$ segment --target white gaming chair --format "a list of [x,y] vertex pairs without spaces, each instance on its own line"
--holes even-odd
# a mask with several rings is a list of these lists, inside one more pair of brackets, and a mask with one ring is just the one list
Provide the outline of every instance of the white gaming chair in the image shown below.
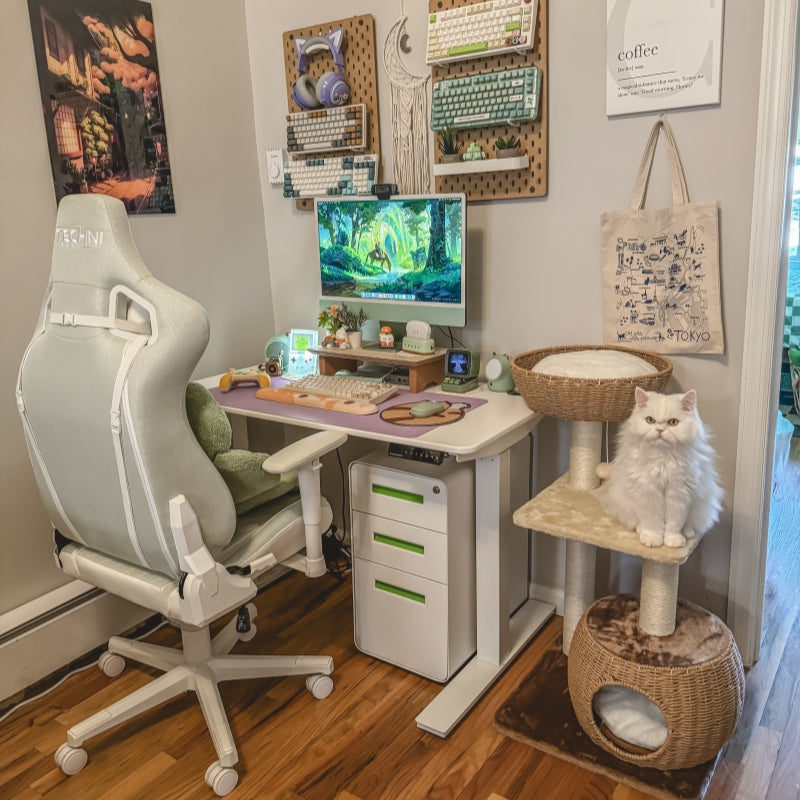
[[[331,692],[332,658],[323,656],[228,656],[236,641],[254,636],[248,620],[256,608],[247,602],[257,593],[253,578],[280,561],[314,578],[326,572],[320,537],[331,521],[330,506],[319,497],[319,457],[342,444],[346,437],[329,431],[312,435],[268,458],[263,469],[273,473],[297,469],[302,499],[289,498],[237,518],[229,488],[192,433],[184,404],[187,382],[207,344],[210,330],[204,310],[194,301],[158,282],[144,265],[134,244],[122,202],[94,194],[64,197],[59,206],[51,278],[35,333],[23,357],[17,384],[17,399],[38,487],[53,524],[56,559],[63,572],[161,614],[182,630],[183,651],[112,637],[99,665],[110,676],[122,672],[124,654],[166,673],[68,731],[68,738],[54,756],[66,775],[77,773],[86,763],[85,740],[189,689],[196,692],[219,758],[206,771],[206,782],[220,796],[232,791],[238,780],[236,747],[216,685],[222,680],[306,674],[308,690],[321,699]],[[211,639],[209,623],[238,608],[241,614],[219,633]]]

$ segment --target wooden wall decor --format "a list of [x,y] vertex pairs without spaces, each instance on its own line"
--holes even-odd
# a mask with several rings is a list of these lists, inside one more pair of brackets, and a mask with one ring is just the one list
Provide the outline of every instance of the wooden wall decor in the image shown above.
[[[292,88],[298,76],[297,65],[297,55],[294,42],[296,36],[302,37],[326,34],[340,25],[344,31],[342,53],[344,61],[345,79],[350,89],[350,104],[364,103],[367,109],[368,145],[364,151],[353,151],[354,154],[373,153],[378,156],[377,183],[380,175],[380,140],[374,21],[373,15],[361,15],[311,26],[283,33],[283,44],[287,94],[287,114],[303,111],[292,98]],[[320,53],[310,56],[308,74],[317,80],[323,73],[335,69],[330,53]],[[313,197],[296,200],[296,207],[301,210],[313,210]],[[321,157],[342,155],[341,151],[314,153],[315,157]]]
[[[524,197],[542,197],[547,195],[548,112],[547,17],[548,0],[538,0],[538,8],[534,44],[532,49],[518,53],[502,54],[498,56],[480,57],[439,65],[432,65],[432,79],[434,83],[443,78],[458,77],[535,64],[542,72],[539,118],[533,123],[525,123],[520,126],[498,125],[457,132],[457,139],[463,143],[462,153],[472,141],[477,141],[490,160],[495,157],[494,142],[500,136],[516,135],[520,139],[522,152],[528,155],[529,165],[521,169],[448,175],[436,175],[435,181],[437,193],[464,192],[472,202],[499,200]],[[460,0],[429,0],[429,14],[471,4]],[[434,163],[439,164],[441,160],[436,136],[434,133]],[[470,168],[465,161],[465,169]]]

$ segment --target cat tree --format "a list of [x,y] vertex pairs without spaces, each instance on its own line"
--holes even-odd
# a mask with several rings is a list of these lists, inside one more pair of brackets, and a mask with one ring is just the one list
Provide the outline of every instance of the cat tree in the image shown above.
[[[742,710],[743,680],[741,661],[731,635],[716,638],[711,651],[698,649],[697,643],[711,627],[724,624],[700,608],[682,603],[680,616],[677,594],[679,569],[695,549],[699,539],[689,540],[684,547],[646,547],[635,532],[627,529],[603,510],[598,490],[603,422],[619,422],[631,415],[636,385],[648,391],[662,391],[672,372],[671,362],[658,355],[621,347],[580,346],[539,349],[513,358],[512,371],[516,386],[532,410],[571,421],[569,471],[515,512],[512,520],[519,526],[566,540],[563,652],[568,658],[570,695],[580,724],[595,743],[622,759],[662,769],[684,768],[701,762],[717,752],[731,734]],[[591,705],[598,688],[612,684],[629,687],[655,704],[665,716],[668,732],[665,743],[653,752],[633,753],[613,742],[600,727]],[[613,598],[595,599],[595,568],[597,547],[636,556],[643,560],[640,595],[625,606],[625,618],[614,616]],[[688,691],[689,683],[698,683],[700,694],[712,698],[717,710],[707,715],[706,703],[690,702],[688,713],[681,701],[697,693]],[[615,631],[627,630],[622,646],[614,647],[615,635],[606,636],[610,618]],[[656,652],[671,654],[667,661],[686,669],[686,677],[660,662]]]

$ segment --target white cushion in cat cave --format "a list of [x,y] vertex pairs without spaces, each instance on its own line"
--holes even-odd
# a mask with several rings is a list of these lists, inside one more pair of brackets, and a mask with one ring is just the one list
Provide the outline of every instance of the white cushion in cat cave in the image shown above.
[[511,372],[517,389],[529,407],[536,412],[567,420],[616,422],[626,419],[635,405],[634,392],[637,386],[647,391],[662,392],[672,373],[672,363],[665,357],[646,351],[615,345],[579,345],[543,348],[516,355],[511,361]]
[[609,685],[601,688],[594,697],[592,703],[594,711],[615,737],[627,743],[652,751],[660,747],[666,739],[668,733],[664,715],[654,703],[642,694],[629,687]]
[[638,376],[650,375],[658,371],[655,366],[636,355],[627,352],[612,350],[575,350],[547,356],[533,366],[531,371],[563,377],[594,379],[634,378]]

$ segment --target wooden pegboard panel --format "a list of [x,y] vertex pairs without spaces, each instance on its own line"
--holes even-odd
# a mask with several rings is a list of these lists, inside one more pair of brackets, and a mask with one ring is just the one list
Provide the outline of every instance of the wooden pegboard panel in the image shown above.
[[[367,109],[368,143],[366,150],[354,152],[375,153],[378,157],[377,183],[380,177],[380,141],[374,22],[373,15],[362,15],[315,25],[283,33],[283,43],[287,93],[287,114],[303,111],[292,98],[292,88],[298,77],[297,64],[297,54],[294,42],[296,36],[324,35],[341,26],[344,31],[342,51],[346,81],[350,89],[350,104],[364,103]],[[308,74],[317,80],[323,73],[335,69],[330,53],[325,52],[312,55],[309,60]],[[313,210],[313,198],[296,200],[297,209]],[[315,153],[314,156],[342,155],[339,151]]]
[[[519,126],[499,125],[457,132],[458,139],[463,143],[462,153],[472,141],[477,141],[489,158],[495,157],[494,142],[500,136],[516,135],[520,138],[522,152],[529,156],[529,167],[522,169],[471,174],[436,176],[436,192],[464,192],[471,202],[488,201],[524,197],[541,197],[547,195],[548,112],[547,24],[547,0],[538,0],[538,7],[534,46],[531,50],[483,58],[479,57],[432,67],[432,78],[434,82],[443,78],[457,77],[534,64],[542,71],[542,79],[539,114],[537,121]],[[429,0],[429,14],[472,4],[461,0]],[[436,138],[434,133],[434,161],[438,164],[441,159]]]

